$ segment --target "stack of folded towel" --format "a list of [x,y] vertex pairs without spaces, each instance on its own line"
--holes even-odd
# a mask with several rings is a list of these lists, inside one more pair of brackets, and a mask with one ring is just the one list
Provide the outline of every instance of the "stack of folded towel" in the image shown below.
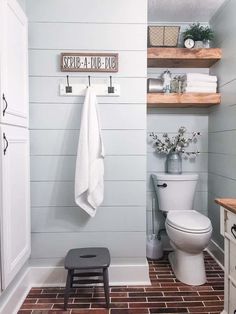
[[216,93],[217,89],[217,77],[206,74],[196,73],[187,73],[184,77],[183,87],[183,91],[185,92],[198,93]]

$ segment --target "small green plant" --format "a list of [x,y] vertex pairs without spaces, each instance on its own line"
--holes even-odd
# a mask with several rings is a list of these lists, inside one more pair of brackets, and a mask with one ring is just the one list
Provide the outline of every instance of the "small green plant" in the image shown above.
[[191,25],[190,25],[188,29],[184,32],[183,33],[184,39],[188,38],[192,38],[195,41],[201,41],[212,40],[214,36],[214,34],[210,27],[200,25],[200,23],[195,23]]

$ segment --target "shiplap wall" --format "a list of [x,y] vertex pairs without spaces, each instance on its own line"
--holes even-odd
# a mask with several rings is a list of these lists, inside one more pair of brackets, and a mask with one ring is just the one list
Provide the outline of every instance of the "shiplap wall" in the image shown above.
[[[60,263],[69,248],[88,246],[107,246],[110,250],[113,260],[131,260],[134,264],[145,260],[146,250],[146,93],[146,23],[147,5],[146,0],[106,0],[102,1],[96,0],[27,0],[27,11],[29,23],[30,118],[31,140],[31,189],[32,219],[32,259],[34,264],[47,263],[47,264]],[[110,51],[119,53],[119,72],[113,74],[114,82],[121,85],[121,97],[99,97],[99,103],[106,156],[105,161],[105,200],[92,220],[74,203],[74,182],[75,162],[80,123],[80,113],[84,97],[59,97],[59,83],[65,83],[65,74],[59,71],[59,54],[64,51],[92,51],[106,52]],[[109,83],[109,74],[92,74],[91,83]],[[87,82],[86,73],[70,73],[71,83]]]
[[223,59],[210,70],[219,77],[220,88],[219,89],[222,95],[222,102],[220,106],[216,108],[211,108],[209,116],[209,216],[213,223],[214,228],[213,235],[213,240],[223,248],[223,238],[220,234],[220,227],[219,206],[215,204],[214,199],[217,197],[236,197],[236,40],[234,32],[236,25],[235,13],[236,11],[236,2],[233,0],[229,0],[212,19],[211,23],[216,35],[215,46],[222,48]]
[[[161,136],[164,132],[168,132],[171,135],[175,135],[180,126],[186,126],[190,136],[192,131],[200,131],[202,134],[196,146],[193,146],[194,150],[197,149],[200,151],[200,155],[194,160],[187,160],[183,159],[183,172],[192,172],[200,174],[194,203],[194,208],[207,216],[207,201],[208,189],[207,185],[208,179],[208,109],[199,109],[195,108],[183,109],[155,109],[149,109],[147,116],[147,232],[151,234],[152,230],[151,216],[152,207],[158,209],[158,202],[155,195],[153,183],[151,178],[151,174],[165,171],[165,158],[161,158],[154,150],[152,146],[152,142],[148,135],[151,132],[155,132]],[[169,69],[173,75],[183,74],[187,72],[192,72],[209,73],[209,69],[195,69],[174,68]],[[148,68],[148,77],[152,78],[159,77],[167,68]],[[155,229],[162,228],[164,224],[163,214],[156,209]],[[188,22],[187,23],[179,24],[181,27],[181,32],[188,26]],[[183,42],[181,40],[182,36],[180,36],[179,45]],[[149,25],[153,25],[156,23],[152,23]],[[172,25],[172,23],[164,23],[168,24]]]

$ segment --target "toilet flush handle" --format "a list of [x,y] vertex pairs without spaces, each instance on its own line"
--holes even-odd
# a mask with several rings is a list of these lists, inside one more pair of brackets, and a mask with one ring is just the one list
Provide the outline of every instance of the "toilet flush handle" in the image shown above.
[[157,184],[157,187],[161,187],[166,188],[167,186],[167,184],[165,183],[161,184]]

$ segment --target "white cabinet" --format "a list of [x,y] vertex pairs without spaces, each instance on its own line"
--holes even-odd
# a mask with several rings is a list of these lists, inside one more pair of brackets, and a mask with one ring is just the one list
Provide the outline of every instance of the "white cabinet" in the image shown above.
[[224,310],[221,314],[232,314],[236,313],[236,212],[235,214],[222,206],[221,207],[221,233],[224,237],[225,250],[224,252],[225,258],[224,263],[225,269],[224,296]]
[[30,256],[30,215],[29,192],[29,147],[28,114],[28,51],[27,18],[16,0],[0,0],[0,248],[1,290],[7,289],[6,288]]
[[29,131],[25,128],[10,126],[1,126],[1,192],[1,259],[2,281],[2,289],[5,289],[29,257],[30,251],[30,234],[29,189]]
[[0,123],[25,126],[29,125],[28,124],[28,47],[27,18],[16,0],[0,0],[0,90],[1,94],[0,101]]

